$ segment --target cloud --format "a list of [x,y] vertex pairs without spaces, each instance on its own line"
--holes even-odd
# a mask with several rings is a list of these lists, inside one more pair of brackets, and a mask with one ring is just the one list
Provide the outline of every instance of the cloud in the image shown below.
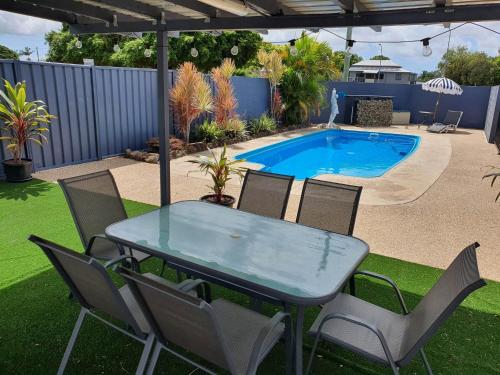
[[27,35],[42,35],[49,31],[61,28],[61,23],[53,21],[18,14],[2,11],[0,11],[0,34]]
[[[353,52],[367,59],[380,53],[380,47],[377,42],[401,40],[419,40],[448,30],[441,25],[423,25],[389,26],[383,27],[381,32],[376,32],[367,27],[353,28],[353,40],[373,41],[373,44],[355,43]],[[417,72],[424,70],[434,70],[447,48],[448,40],[448,33],[447,33],[429,41],[434,54],[429,57],[422,57],[422,46],[420,42],[399,44],[382,43],[383,54],[387,56],[404,67]],[[467,24],[453,31],[451,35],[450,48],[464,45],[474,51],[483,51],[492,56],[497,56],[500,46],[500,36],[475,25]],[[300,36],[302,30],[280,30],[271,32],[263,38],[268,41],[286,41]],[[318,35],[318,40],[327,42],[335,50],[343,50],[346,42],[322,30]],[[500,32],[500,21],[478,23]],[[335,28],[330,30],[344,37],[346,33],[346,28]],[[452,28],[461,24],[451,24]]]

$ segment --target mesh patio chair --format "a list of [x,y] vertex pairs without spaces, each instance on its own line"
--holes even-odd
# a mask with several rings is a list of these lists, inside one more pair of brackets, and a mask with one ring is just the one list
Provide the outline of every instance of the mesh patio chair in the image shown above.
[[328,231],[351,236],[355,225],[356,218],[362,187],[318,180],[306,178],[304,183],[296,221],[297,223],[308,226]]
[[429,126],[427,130],[430,132],[439,133],[446,133],[450,130],[455,131],[459,125],[463,112],[461,111],[456,111],[448,110],[446,114],[445,119],[440,123],[435,123]]
[[279,340],[284,331],[284,320],[291,318],[289,314],[280,312],[270,318],[222,299],[217,299],[210,304],[200,299],[180,292],[170,287],[147,278],[129,269],[119,267],[119,271],[130,287],[156,337],[157,342],[150,361],[147,374],[153,374],[161,349],[165,350],[210,374],[214,374],[213,371],[189,359],[173,350],[171,344],[178,346],[234,374],[255,374],[259,365]]
[[[345,235],[351,236],[354,229],[359,202],[362,190],[362,186],[356,186],[305,178],[296,221],[300,224],[320,229]],[[350,292],[355,295],[355,281],[353,277],[349,280]]]
[[65,179],[58,180],[66,198],[74,221],[85,249],[86,254],[101,260],[109,260],[125,254],[132,255],[139,263],[151,256],[140,251],[121,247],[104,236],[104,231],[109,225],[128,218],[119,192],[112,174],[107,170],[103,171]]
[[[115,286],[106,270],[107,267],[120,262],[125,258],[136,261],[128,255],[123,255],[103,265],[93,258],[68,249],[33,235],[28,238],[41,248],[64,280],[81,307],[79,315],[58,370],[57,374],[63,374],[74,346],[85,317],[89,315],[114,328],[120,332],[144,344],[143,350],[136,373],[141,374],[145,371],[148,359],[154,343],[154,336],[147,321],[127,285],[119,289]],[[179,284],[174,284],[152,274],[148,273],[141,277],[153,279],[157,283],[194,295],[194,288],[198,288],[200,281],[187,280]],[[102,312],[128,325],[127,326],[131,329],[127,330],[112,323],[102,316]]]
[[237,209],[248,212],[277,219],[283,219],[285,215],[290,192],[294,178],[295,177],[252,170],[248,169],[246,173],[243,184],[242,190],[239,199]]
[[411,313],[409,312],[398,288],[392,280],[384,276],[367,272],[356,273],[386,281],[393,288],[400,302],[402,314],[397,314],[347,294],[341,293],[324,307],[310,329],[310,334],[314,335],[315,339],[306,374],[310,370],[319,339],[324,339],[342,346],[377,362],[390,366],[394,374],[398,374],[399,368],[405,367],[419,351],[428,374],[433,374],[423,350],[425,343],[430,340],[440,327],[452,314],[468,295],[487,284],[480,277],[477,264],[476,249],[480,244],[475,243],[464,249],[455,259],[432,288]]

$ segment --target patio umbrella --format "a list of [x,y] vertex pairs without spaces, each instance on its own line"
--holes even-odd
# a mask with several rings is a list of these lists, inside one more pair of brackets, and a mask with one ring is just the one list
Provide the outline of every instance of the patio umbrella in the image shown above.
[[463,91],[461,87],[457,83],[452,80],[447,78],[442,77],[440,78],[436,78],[428,81],[422,84],[422,90],[428,91],[435,92],[439,94],[437,100],[435,108],[433,117],[433,121],[435,121],[436,116],[439,105],[440,98],[442,94],[455,95],[461,95]]

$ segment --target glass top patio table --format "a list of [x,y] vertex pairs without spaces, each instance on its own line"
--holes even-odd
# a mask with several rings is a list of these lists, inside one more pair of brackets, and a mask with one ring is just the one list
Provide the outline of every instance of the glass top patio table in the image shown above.
[[106,229],[106,235],[113,240],[164,259],[169,263],[200,272],[281,301],[305,306],[324,303],[332,299],[367,255],[370,247],[364,242],[356,238],[324,231],[290,222],[265,217],[200,201],[183,201],[113,224]]

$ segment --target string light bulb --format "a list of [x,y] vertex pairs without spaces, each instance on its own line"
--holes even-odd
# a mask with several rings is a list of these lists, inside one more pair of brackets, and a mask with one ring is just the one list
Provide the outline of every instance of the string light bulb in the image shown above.
[[144,51],[144,56],[147,58],[151,57],[152,53],[152,50],[150,48],[146,48]]
[[234,56],[238,55],[239,51],[239,49],[238,45],[235,45],[231,48],[230,53]]
[[295,45],[295,41],[297,40],[293,39],[290,42],[290,54],[293,56],[297,56],[298,52],[297,47]]
[[425,38],[421,40],[423,45],[422,52],[423,56],[427,57],[431,55],[432,54],[432,50],[429,44],[430,38]]
[[346,54],[351,55],[352,53],[353,46],[355,41],[353,40],[347,40],[347,46],[346,51],[345,49]]
[[193,48],[191,48],[190,52],[191,56],[195,58],[199,56],[199,52],[198,51],[194,46]]
[[121,48],[120,48],[119,44],[115,43],[117,44],[114,44],[113,49],[113,51],[117,53],[120,52]]
[[78,49],[81,49],[82,47],[82,43],[80,39],[78,37],[75,43],[75,47]]

